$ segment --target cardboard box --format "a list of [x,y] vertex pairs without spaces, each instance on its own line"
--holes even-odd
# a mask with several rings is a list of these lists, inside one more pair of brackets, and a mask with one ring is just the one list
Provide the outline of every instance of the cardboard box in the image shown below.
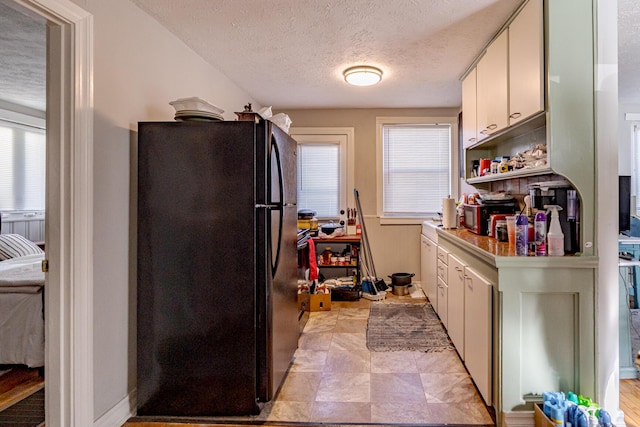
[[302,293],[298,295],[298,308],[301,310],[313,312],[322,311],[331,311],[331,294],[312,294]]
[[534,403],[534,413],[535,427],[557,427],[555,423],[554,423],[544,414],[543,409],[543,403]]

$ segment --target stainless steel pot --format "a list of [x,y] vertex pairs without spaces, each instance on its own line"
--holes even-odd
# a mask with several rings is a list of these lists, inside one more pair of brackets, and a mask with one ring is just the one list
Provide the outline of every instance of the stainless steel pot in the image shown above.
[[402,296],[410,294],[409,289],[410,285],[394,285],[393,288],[393,294],[398,296]]

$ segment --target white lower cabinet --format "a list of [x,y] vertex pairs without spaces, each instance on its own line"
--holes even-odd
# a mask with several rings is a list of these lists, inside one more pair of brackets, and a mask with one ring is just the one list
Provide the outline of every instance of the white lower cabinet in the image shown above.
[[421,235],[421,274],[422,288],[434,309],[437,309],[437,296],[438,292],[437,275],[437,244],[424,235]]
[[447,328],[448,306],[448,291],[447,284],[438,276],[438,285],[437,312],[439,317],[445,328]]
[[437,266],[438,288],[437,304],[434,308],[439,316],[441,321],[446,328],[448,328],[448,291],[447,287],[448,281],[448,265],[447,267],[449,251],[437,246]]
[[492,404],[492,327],[492,284],[472,269],[466,266],[464,276],[465,285],[464,294],[464,362],[480,393],[488,406]]
[[458,258],[451,254],[448,254],[448,277],[447,284],[448,288],[447,311],[447,330],[449,335],[461,358],[465,360],[465,336],[466,334],[465,327],[465,265]]

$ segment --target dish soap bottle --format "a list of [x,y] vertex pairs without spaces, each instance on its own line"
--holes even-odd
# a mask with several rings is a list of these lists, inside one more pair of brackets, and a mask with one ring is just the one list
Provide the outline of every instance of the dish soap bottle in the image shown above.
[[551,213],[551,221],[547,235],[548,255],[553,256],[564,256],[564,236],[560,224],[558,211],[563,209],[562,207],[555,205],[544,205]]

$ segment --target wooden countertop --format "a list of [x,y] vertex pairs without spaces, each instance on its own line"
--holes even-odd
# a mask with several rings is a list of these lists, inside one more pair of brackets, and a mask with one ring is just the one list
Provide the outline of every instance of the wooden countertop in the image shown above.
[[344,236],[330,237],[326,238],[322,237],[313,237],[312,239],[316,242],[328,243],[332,242],[337,243],[359,243],[361,240],[361,235],[342,235]]
[[515,251],[515,245],[511,245],[507,242],[501,242],[496,239],[491,237],[478,235],[469,231],[465,228],[451,229],[438,228],[438,233],[450,235],[462,240],[467,243],[481,250],[486,252],[492,256],[516,256]]
[[507,242],[501,242],[491,237],[477,235],[463,228],[457,229],[446,229],[438,227],[437,230],[439,242],[444,241],[472,253],[477,257],[483,260],[490,265],[498,268],[503,267],[547,267],[551,268],[576,267],[576,264],[584,268],[592,268],[597,265],[597,257],[576,255],[566,255],[561,257],[555,256],[535,256],[534,252],[529,252],[529,256],[519,256],[515,254],[515,246],[511,245]]

